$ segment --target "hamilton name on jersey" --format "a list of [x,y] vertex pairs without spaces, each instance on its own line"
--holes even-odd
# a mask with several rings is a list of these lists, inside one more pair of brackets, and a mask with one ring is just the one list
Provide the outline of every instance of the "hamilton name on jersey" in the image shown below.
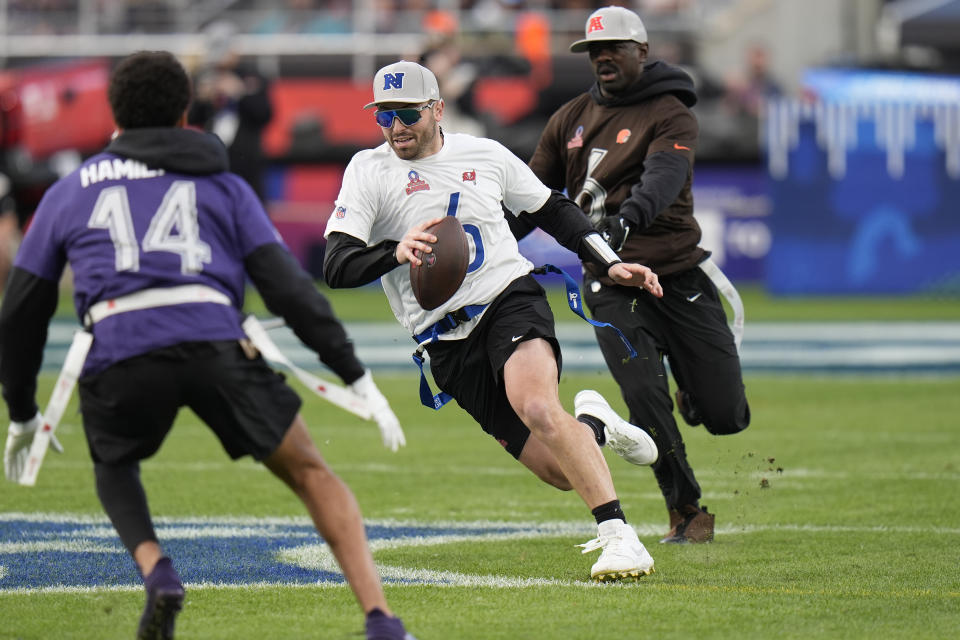
[[164,169],[152,169],[142,162],[128,158],[107,158],[81,167],[79,173],[80,181],[83,188],[102,182],[110,180],[128,180],[152,178],[164,175]]

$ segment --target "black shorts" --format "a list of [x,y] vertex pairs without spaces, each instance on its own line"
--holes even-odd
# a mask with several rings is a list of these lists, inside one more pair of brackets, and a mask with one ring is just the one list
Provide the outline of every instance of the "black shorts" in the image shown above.
[[438,386],[455,398],[460,406],[466,411],[515,458],[519,456],[530,433],[513,409],[507,397],[502,376],[503,365],[522,341],[538,338],[546,339],[553,348],[557,360],[558,372],[561,366],[560,347],[555,335],[553,315],[543,289],[531,275],[517,279],[491,303],[478,325],[465,339],[435,342],[427,346],[432,374]]
[[299,411],[301,400],[280,375],[269,368],[262,358],[248,359],[236,340],[184,343],[160,349],[116,363],[98,374],[81,379],[79,383],[80,406],[90,453],[95,462],[118,464],[142,460],[156,453],[173,424],[180,407],[187,406],[212,429],[229,455],[236,459],[248,454],[260,461],[275,451]]

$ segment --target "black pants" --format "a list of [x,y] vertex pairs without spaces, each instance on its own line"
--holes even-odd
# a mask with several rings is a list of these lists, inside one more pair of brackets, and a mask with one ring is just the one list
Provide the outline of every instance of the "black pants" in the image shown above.
[[258,460],[266,458],[278,447],[301,406],[300,398],[284,381],[284,377],[270,368],[260,356],[252,360],[246,357],[236,340],[184,343],[162,348],[114,364],[103,371],[79,380],[79,393],[84,428],[93,461],[111,464],[137,462],[155,454],[170,430],[181,407],[188,406],[214,432],[232,459],[248,455]]
[[677,385],[692,397],[707,430],[714,435],[738,433],[749,425],[750,416],[737,349],[716,286],[700,268],[693,269],[661,278],[665,296],[659,300],[643,290],[631,287],[603,286],[589,278],[585,281],[584,299],[595,319],[611,323],[623,331],[638,352],[638,357],[624,362],[624,348],[617,334],[608,328],[596,328],[596,335],[603,355],[630,412],[630,421],[646,430],[657,444],[661,456],[653,469],[668,509],[699,502],[701,491],[686,457],[684,444],[673,413],[673,403],[663,358],[667,358]]
[[259,460],[266,458],[278,447],[300,408],[300,399],[279,374],[270,369],[261,357],[250,360],[236,341],[187,342],[159,349],[114,364],[104,371],[80,380],[80,401],[84,428],[94,466],[98,497],[125,546],[132,554],[141,542],[157,540],[139,473],[139,462],[155,454],[170,430],[181,407],[188,406],[211,428],[232,458],[250,455]]

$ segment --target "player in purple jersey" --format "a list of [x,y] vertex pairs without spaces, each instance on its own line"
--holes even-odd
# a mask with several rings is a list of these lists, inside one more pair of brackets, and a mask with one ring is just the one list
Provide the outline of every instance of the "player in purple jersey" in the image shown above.
[[281,242],[249,185],[227,171],[226,150],[215,136],[182,128],[190,94],[188,75],[174,57],[167,52],[140,52],[122,60],[110,78],[109,99],[120,133],[107,148],[46,192],[19,252],[0,311],[0,382],[11,420],[4,460],[7,479],[14,480],[42,418],[34,397],[50,319],[57,305],[59,279],[67,262],[74,272],[76,312],[94,338],[80,381],[80,406],[101,504],[144,577],[147,596],[138,638],[170,638],[185,595],[180,577],[158,543],[139,473],[139,462],[157,452],[181,406],[188,406],[214,431],[231,458],[252,455],[289,486],[304,503],[322,537],[330,547],[366,616],[367,638],[400,640],[407,636],[401,621],[390,612],[369,550],[359,508],[351,491],[326,465],[299,414],[300,399],[246,342],[240,323],[245,280],[249,276],[271,311],[283,317],[299,338],[362,397],[381,408],[378,418],[387,444],[396,448],[404,440],[388,404],[359,360],[329,304]]

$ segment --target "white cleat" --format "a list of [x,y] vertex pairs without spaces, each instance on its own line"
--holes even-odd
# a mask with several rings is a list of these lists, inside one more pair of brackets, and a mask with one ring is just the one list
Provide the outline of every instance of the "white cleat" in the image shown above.
[[610,406],[601,394],[593,390],[582,390],[575,396],[575,414],[578,419],[582,415],[588,415],[603,423],[606,443],[617,454],[631,464],[644,466],[651,465],[658,459],[658,449],[652,438],[642,429],[622,419]]
[[638,538],[634,529],[621,519],[603,521],[598,527],[598,537],[578,546],[583,548],[583,555],[597,549],[602,549],[601,555],[591,569],[591,578],[598,582],[637,581],[640,577],[654,572],[654,561]]

